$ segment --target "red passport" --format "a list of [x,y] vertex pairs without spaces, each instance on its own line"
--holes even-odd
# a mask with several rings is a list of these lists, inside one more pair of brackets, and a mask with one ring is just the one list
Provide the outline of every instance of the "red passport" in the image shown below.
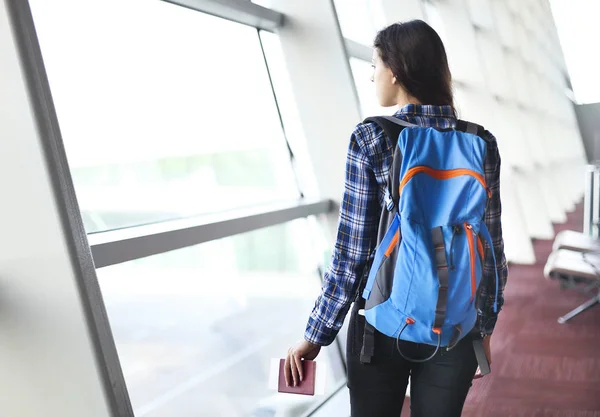
[[285,359],[280,359],[279,368],[278,388],[278,392],[283,393],[287,393],[307,395],[314,395],[315,393],[316,362],[311,360],[303,360],[303,379],[295,388],[293,385],[287,386],[286,383],[284,369]]

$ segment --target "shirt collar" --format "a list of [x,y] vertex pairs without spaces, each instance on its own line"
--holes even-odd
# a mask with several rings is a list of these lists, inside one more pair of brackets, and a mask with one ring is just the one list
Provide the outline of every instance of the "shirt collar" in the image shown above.
[[437,117],[454,118],[455,116],[452,107],[448,105],[429,105],[411,104],[407,104],[396,112],[395,115],[398,116],[402,115],[407,116],[416,117],[414,116],[431,117]]

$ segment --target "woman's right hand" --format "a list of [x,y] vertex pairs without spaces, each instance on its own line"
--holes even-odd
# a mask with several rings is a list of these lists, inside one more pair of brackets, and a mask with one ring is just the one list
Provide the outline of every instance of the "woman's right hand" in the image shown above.
[[284,371],[287,386],[297,386],[303,379],[303,368],[302,361],[303,359],[312,360],[316,358],[321,350],[321,346],[313,344],[305,340],[302,340],[288,350],[288,353],[285,360]]

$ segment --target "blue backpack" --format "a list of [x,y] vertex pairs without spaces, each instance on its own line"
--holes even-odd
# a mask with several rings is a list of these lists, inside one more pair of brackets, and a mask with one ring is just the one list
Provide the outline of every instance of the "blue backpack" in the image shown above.
[[[362,362],[369,362],[373,352],[373,328],[390,337],[396,338],[398,350],[403,357],[414,362],[423,362],[432,358],[441,347],[452,348],[476,326],[478,307],[477,293],[482,278],[485,240],[495,258],[491,238],[483,220],[488,199],[491,195],[484,176],[484,163],[486,152],[485,130],[480,126],[459,120],[454,130],[412,125],[394,117],[373,117],[364,121],[379,124],[395,146],[395,152],[389,175],[384,208],[381,216],[377,249],[362,294],[365,303],[364,314],[367,322],[361,355]],[[426,359],[407,358],[400,349],[399,340],[408,341],[436,346],[434,353]],[[496,298],[493,311],[497,311],[498,276],[496,271]]]

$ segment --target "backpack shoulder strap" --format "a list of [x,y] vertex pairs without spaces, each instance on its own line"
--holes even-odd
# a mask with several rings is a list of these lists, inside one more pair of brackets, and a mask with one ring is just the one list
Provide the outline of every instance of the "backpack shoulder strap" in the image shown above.
[[386,202],[387,210],[391,211],[394,207],[398,208],[399,197],[398,186],[401,163],[402,163],[402,155],[397,145],[399,136],[402,130],[406,127],[418,127],[418,125],[412,124],[398,118],[391,116],[381,116],[377,117],[370,117],[364,120],[364,123],[372,122],[375,123],[383,129],[385,134],[391,141],[394,154],[393,161],[389,171],[386,190]]
[[378,126],[382,128],[386,136],[391,140],[394,147],[396,146],[397,142],[399,136],[401,131],[406,127],[413,127],[418,126],[400,119],[393,116],[379,116],[375,117],[369,117],[364,120],[364,123],[372,122],[377,124]]
[[474,123],[459,119],[456,123],[455,130],[476,135],[485,140],[486,140],[485,129],[483,126]]

